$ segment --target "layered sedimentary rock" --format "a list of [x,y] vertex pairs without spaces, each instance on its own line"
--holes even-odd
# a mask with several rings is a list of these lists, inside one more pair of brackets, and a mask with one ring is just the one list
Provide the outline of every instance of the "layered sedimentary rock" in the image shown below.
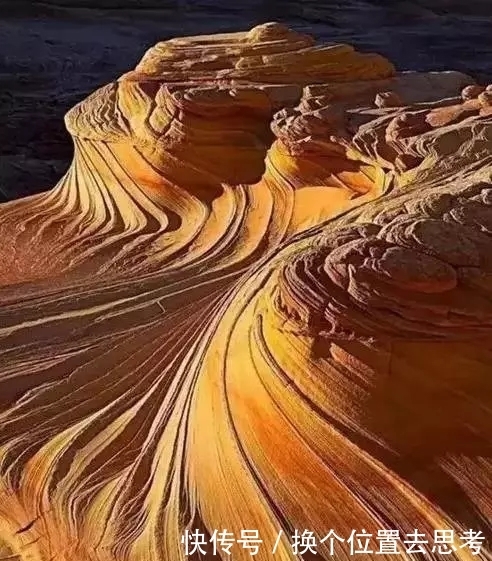
[[[311,38],[274,23],[243,33],[169,40],[149,50],[135,69],[98,91],[66,114],[66,125],[74,139],[74,162],[53,191],[0,206],[1,263],[0,318],[0,553],[18,560],[184,560],[182,536],[187,529],[200,529],[207,537],[224,528],[238,537],[243,529],[257,529],[264,541],[255,559],[310,559],[292,550],[289,535],[307,529],[321,538],[333,528],[340,537],[362,529],[374,535],[383,528],[429,535],[437,529],[480,531],[490,541],[492,506],[492,302],[491,92],[461,73],[397,73],[389,61],[377,55],[359,53],[347,45],[316,46]],[[456,539],[448,554],[436,549],[421,559],[492,559],[487,541],[475,556]],[[318,544],[318,559],[333,558],[327,542]],[[249,549],[236,547],[234,560],[251,559]],[[346,543],[334,555],[340,561],[351,557]],[[390,554],[364,553],[362,559],[390,559]],[[400,548],[400,560],[420,558]]]

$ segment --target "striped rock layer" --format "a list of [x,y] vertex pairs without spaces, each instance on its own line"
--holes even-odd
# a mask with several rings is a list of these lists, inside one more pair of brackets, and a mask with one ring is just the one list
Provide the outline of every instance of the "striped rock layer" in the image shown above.
[[[492,92],[459,73],[399,73],[380,55],[359,53],[348,45],[317,46],[312,38],[277,24],[264,24],[244,33],[174,39],[153,46],[134,70],[92,94],[68,113],[65,120],[74,142],[74,162],[54,190],[0,206],[0,555],[18,561],[184,561],[182,534],[196,528],[209,537],[216,530],[258,529],[264,544],[255,557],[256,561],[311,559],[292,550],[289,535],[307,528],[321,538],[333,528],[340,537],[362,529],[375,536],[382,527],[431,535],[435,529],[478,530],[490,541],[492,522]],[[399,559],[492,560],[487,543],[476,556],[456,542],[455,552],[413,556],[402,549]],[[235,547],[233,561],[251,560],[249,549]],[[319,545],[317,559],[332,559],[327,542]],[[346,545],[339,547],[334,558],[344,561],[351,557]],[[365,553],[363,559],[391,559],[393,555]]]

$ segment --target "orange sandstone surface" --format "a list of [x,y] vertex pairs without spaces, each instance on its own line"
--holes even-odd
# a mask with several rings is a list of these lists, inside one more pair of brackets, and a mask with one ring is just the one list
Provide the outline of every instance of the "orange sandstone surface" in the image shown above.
[[[182,534],[196,527],[208,536],[224,528],[238,537],[242,529],[257,529],[263,541],[255,560],[350,559],[346,543],[332,557],[328,542],[318,545],[317,557],[294,553],[288,536],[307,529],[322,538],[332,529],[346,538],[354,528],[376,535],[380,528],[431,535],[437,529],[481,531],[486,540],[478,556],[457,541],[448,553],[411,554],[401,549],[398,559],[491,560],[492,516],[492,93],[461,73],[399,73],[380,55],[359,53],[348,45],[317,46],[312,38],[271,22],[243,33],[173,39],[153,46],[134,70],[91,95],[66,115],[66,125],[74,140],[74,160],[68,172],[51,191],[0,206],[0,558],[27,561],[184,561]],[[233,561],[252,559],[248,548],[234,548]],[[395,555],[364,553],[360,559],[391,559]]]

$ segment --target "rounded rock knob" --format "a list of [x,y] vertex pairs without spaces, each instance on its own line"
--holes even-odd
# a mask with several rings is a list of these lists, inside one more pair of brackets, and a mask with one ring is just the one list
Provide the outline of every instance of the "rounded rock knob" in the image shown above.
[[482,107],[491,107],[492,105],[492,91],[483,91],[478,97],[478,99]]
[[483,86],[475,85],[469,85],[464,88],[461,93],[461,96],[464,101],[468,101],[476,98],[484,91],[484,87]]
[[382,92],[377,94],[375,100],[375,105],[379,108],[397,107],[403,105],[400,97],[394,92]]
[[266,22],[268,23],[261,24],[253,28],[248,32],[247,37],[249,40],[256,41],[263,41],[284,39],[285,38],[292,34],[292,30],[288,29],[290,28],[285,25],[277,22]]

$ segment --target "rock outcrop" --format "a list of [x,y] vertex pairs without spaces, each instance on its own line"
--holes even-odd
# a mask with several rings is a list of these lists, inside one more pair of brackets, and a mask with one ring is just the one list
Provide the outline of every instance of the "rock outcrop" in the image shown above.
[[[237,537],[243,529],[257,529],[263,541],[256,560],[311,559],[292,549],[289,535],[308,529],[321,538],[332,529],[345,538],[355,529],[375,535],[384,528],[430,535],[439,528],[459,533],[472,528],[490,541],[492,513],[492,216],[490,91],[461,73],[398,73],[383,56],[359,53],[348,45],[316,46],[311,38],[277,24],[264,24],[244,33],[174,39],[152,47],[135,69],[91,95],[67,114],[65,123],[74,140],[74,161],[54,190],[0,206],[0,365],[0,553],[13,559],[40,561],[184,561],[183,532],[198,528],[208,537],[225,528]],[[457,538],[448,551],[437,549],[422,558],[459,560],[492,559],[487,541],[475,557]],[[318,543],[318,559],[333,558],[328,542]],[[351,557],[347,544],[338,546],[335,557],[341,561]],[[249,549],[236,547],[234,560],[250,559]],[[399,559],[414,559],[401,540]],[[373,550],[364,559],[392,559]]]

